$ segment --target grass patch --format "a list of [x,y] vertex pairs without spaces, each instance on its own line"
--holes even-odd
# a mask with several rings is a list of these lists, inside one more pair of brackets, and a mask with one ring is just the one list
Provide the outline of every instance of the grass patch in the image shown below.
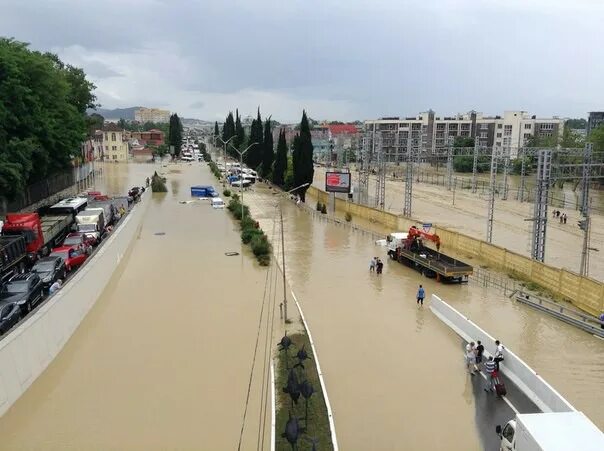
[[[291,445],[283,435],[290,414],[298,419],[299,426],[305,429],[296,443],[296,450],[312,450],[311,438],[316,441],[316,448],[323,451],[333,449],[326,406],[324,401],[316,367],[314,355],[306,334],[298,333],[288,337],[293,341],[288,353],[289,357],[286,365],[286,351],[279,351],[276,361],[275,373],[276,413],[276,450],[291,450]],[[282,389],[287,386],[289,370],[299,360],[294,356],[302,346],[310,358],[304,361],[304,369],[298,367],[294,371],[299,383],[306,380],[312,385],[314,391],[308,402],[308,420],[305,419],[306,411],[306,401],[301,394],[297,402],[292,405],[291,396]]]

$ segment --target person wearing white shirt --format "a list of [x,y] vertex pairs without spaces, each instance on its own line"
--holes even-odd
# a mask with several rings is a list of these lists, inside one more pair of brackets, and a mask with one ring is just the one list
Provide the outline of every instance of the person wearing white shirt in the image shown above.
[[496,346],[496,350],[494,358],[494,360],[496,364],[497,371],[499,371],[499,362],[503,361],[504,359],[504,352],[505,348],[504,347],[500,342],[501,341],[497,340],[495,342]]

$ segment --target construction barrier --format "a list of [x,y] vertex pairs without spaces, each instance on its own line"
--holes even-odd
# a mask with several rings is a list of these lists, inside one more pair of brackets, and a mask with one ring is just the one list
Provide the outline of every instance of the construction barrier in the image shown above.
[[[434,224],[435,231],[441,238],[441,252],[450,251],[482,260],[490,266],[518,276],[524,279],[529,280],[547,289],[556,296],[560,296],[572,302],[575,306],[592,315],[599,316],[604,310],[604,283],[563,269],[544,264],[496,245],[439,226]],[[378,223],[391,230],[406,231],[411,225],[421,225],[421,222],[397,214],[347,201],[336,197],[335,207],[336,211],[348,212],[355,217]],[[312,197],[323,203],[329,203],[329,194],[311,185],[307,192]]]
[[[567,412],[576,410],[567,400],[522,360],[506,347],[504,355],[504,361],[500,363],[500,371],[515,384],[544,412]],[[430,308],[434,314],[452,329],[467,342],[480,340],[485,348],[485,356],[494,355],[496,350],[495,338],[490,335],[470,320],[437,296],[432,294]]]

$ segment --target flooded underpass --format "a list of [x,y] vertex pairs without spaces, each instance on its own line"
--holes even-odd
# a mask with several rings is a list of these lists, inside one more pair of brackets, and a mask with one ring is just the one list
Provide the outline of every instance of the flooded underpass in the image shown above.
[[[217,184],[206,165],[106,165],[96,187],[111,194],[123,194],[131,185],[140,184],[154,169],[168,177],[169,193],[150,198],[143,229],[123,273],[117,275],[57,358],[0,421],[3,449],[236,449],[240,431],[266,270],[259,267],[241,243],[238,232],[227,211],[213,210],[205,202],[179,203],[189,199],[189,185],[201,183]],[[319,219],[288,201],[282,201],[285,229],[287,275],[312,331],[334,415],[340,449],[411,450],[490,450],[484,437],[494,437],[494,425],[485,424],[485,413],[491,405],[464,370],[461,339],[430,312],[428,301],[423,308],[416,306],[415,295],[419,283],[448,302],[514,351],[602,429],[604,425],[604,380],[604,342],[513,301],[494,289],[473,285],[442,285],[386,258],[385,249],[374,245],[373,236]],[[273,237],[277,197],[260,184],[244,197],[269,237]],[[260,392],[253,388],[242,450],[255,448]],[[377,255],[386,262],[382,276],[368,273],[370,258]],[[225,257],[227,251],[240,252],[239,256]]]
[[[490,449],[484,441],[487,436],[495,440],[494,423],[485,432],[484,416],[489,407],[480,396],[486,396],[465,372],[460,338],[432,314],[427,306],[417,308],[415,294],[419,284],[423,284],[429,295],[434,292],[500,340],[530,365],[579,409],[584,411],[599,427],[604,427],[604,413],[600,407],[604,401],[604,343],[595,337],[512,301],[496,289],[469,284],[459,285],[443,285],[387,258],[384,248],[375,246],[372,236],[317,218],[290,202],[284,201],[288,278],[304,310],[315,340],[334,413],[339,442],[343,449],[450,449],[469,450]],[[264,228],[270,232],[273,221],[275,200],[264,188],[257,187],[254,194],[246,195]],[[385,262],[384,273],[380,276],[369,272],[369,260],[377,255]]]
[[[166,175],[170,192],[151,196],[143,222],[143,228],[122,274],[115,274],[105,291],[58,356],[28,390],[0,420],[1,449],[237,449],[258,323],[258,316],[266,272],[242,249],[238,233],[227,211],[212,209],[207,201],[182,205],[181,200],[189,200],[189,185],[213,182],[209,169],[197,165],[108,165],[99,177],[97,190],[124,194],[134,183],[139,185],[155,170]],[[252,391],[242,449],[251,449],[256,443],[258,391]],[[225,256],[228,251],[239,252],[237,256]]]

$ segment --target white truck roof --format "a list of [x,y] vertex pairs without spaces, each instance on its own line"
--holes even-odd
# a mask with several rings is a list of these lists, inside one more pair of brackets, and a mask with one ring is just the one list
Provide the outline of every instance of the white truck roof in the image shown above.
[[586,451],[599,451],[604,450],[604,434],[581,412],[563,412],[528,414],[519,414],[516,418],[532,436],[543,451],[560,451],[577,450]]
[[389,235],[395,239],[399,240],[403,240],[407,239],[408,235],[408,233],[404,232],[394,232]]

